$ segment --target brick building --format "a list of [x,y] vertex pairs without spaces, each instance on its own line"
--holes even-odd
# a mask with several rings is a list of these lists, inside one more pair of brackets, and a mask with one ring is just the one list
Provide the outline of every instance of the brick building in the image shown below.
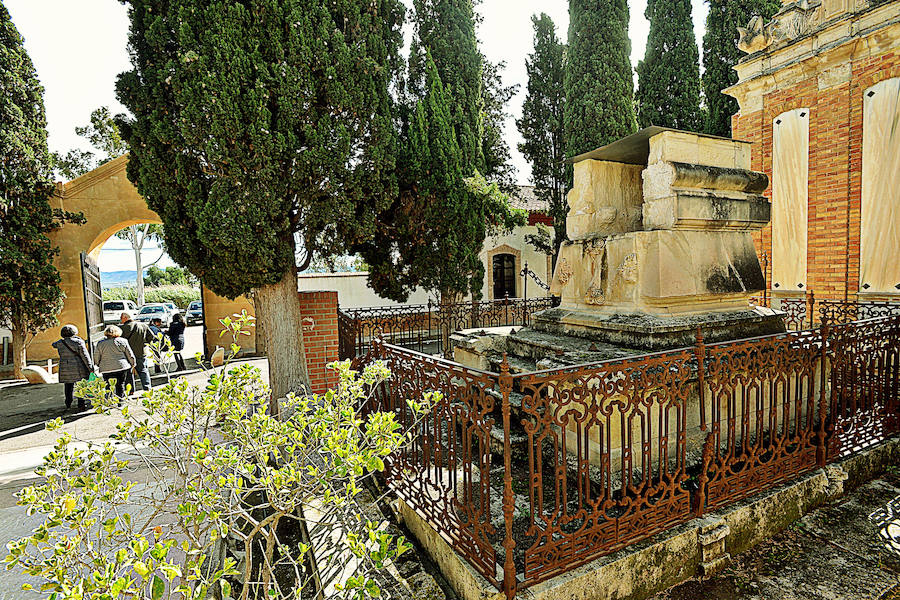
[[767,173],[771,179],[772,223],[755,235],[758,251],[765,254],[767,284],[774,298],[802,296],[811,289],[818,298],[874,300],[900,299],[900,0],[807,0],[786,3],[769,24],[756,18],[743,33],[738,47],[749,54],[736,66],[740,82],[725,91],[737,99],[741,109],[733,118],[733,138],[752,142],[752,169]]

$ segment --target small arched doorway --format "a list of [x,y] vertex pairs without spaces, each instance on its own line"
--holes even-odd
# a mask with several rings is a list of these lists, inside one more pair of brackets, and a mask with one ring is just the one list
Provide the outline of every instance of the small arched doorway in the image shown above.
[[493,288],[492,292],[494,300],[516,297],[516,283],[517,279],[516,266],[516,256],[509,253],[499,253],[492,255],[492,265],[491,263]]

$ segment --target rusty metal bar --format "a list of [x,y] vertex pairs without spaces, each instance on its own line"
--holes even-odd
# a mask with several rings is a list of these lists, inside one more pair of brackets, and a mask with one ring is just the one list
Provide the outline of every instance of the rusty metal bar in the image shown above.
[[502,396],[502,411],[504,442],[504,475],[503,498],[503,513],[505,529],[505,537],[503,541],[503,545],[505,552],[503,590],[509,600],[514,600],[517,590],[516,571],[513,554],[516,543],[513,537],[513,522],[515,506],[515,499],[512,486],[511,441],[511,418],[510,395],[512,384],[506,354],[504,351],[500,370],[499,385]]

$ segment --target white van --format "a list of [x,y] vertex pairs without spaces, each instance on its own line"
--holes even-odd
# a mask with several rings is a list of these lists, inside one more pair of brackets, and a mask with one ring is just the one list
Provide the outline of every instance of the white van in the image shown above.
[[138,307],[134,302],[129,300],[116,300],[112,301],[103,301],[103,317],[104,323],[119,323],[122,312],[127,311],[136,314]]

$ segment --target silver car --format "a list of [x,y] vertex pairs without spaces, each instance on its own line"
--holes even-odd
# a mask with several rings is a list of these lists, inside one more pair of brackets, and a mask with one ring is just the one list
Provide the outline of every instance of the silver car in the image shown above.
[[203,312],[202,301],[198,300],[190,303],[187,309],[186,316],[186,320],[188,325],[203,323]]
[[159,318],[162,322],[163,327],[168,327],[172,321],[172,317],[175,313],[165,304],[148,304],[143,306],[134,319],[140,322],[149,323],[154,319]]

